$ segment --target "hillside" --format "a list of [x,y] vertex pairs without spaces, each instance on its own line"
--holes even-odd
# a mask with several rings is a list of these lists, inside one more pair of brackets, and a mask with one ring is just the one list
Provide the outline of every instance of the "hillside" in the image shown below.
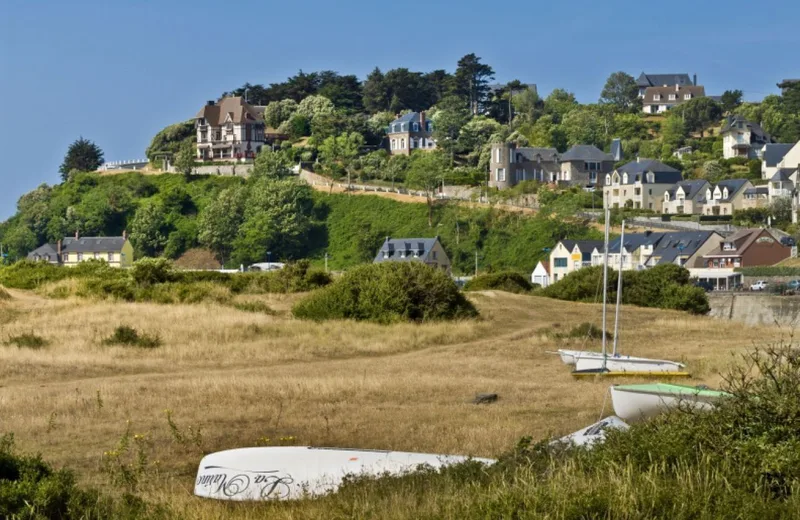
[[246,179],[214,176],[146,175],[131,173],[109,176],[86,173],[54,187],[44,185],[21,197],[16,215],[0,225],[0,241],[13,259],[21,258],[40,244],[79,232],[85,236],[113,236],[128,231],[138,256],[164,256],[176,259],[188,250],[200,246],[213,250],[231,266],[266,260],[268,250],[273,261],[310,258],[321,265],[327,252],[330,269],[340,269],[371,260],[385,236],[406,237],[440,237],[457,273],[472,273],[477,250],[480,269],[511,269],[529,272],[559,238],[599,238],[599,232],[578,222],[454,204],[437,204],[433,211],[433,226],[429,227],[425,203],[406,203],[374,196],[355,196],[317,192],[293,178],[270,179],[262,177]]
[[[125,489],[108,485],[114,473],[102,470],[127,428],[140,437],[119,459],[136,467],[138,445],[144,460],[139,491],[146,499],[169,504],[177,518],[431,518],[452,500],[479,508],[478,497],[489,505],[497,488],[481,486],[479,474],[450,489],[429,490],[424,484],[413,491],[362,496],[349,494],[318,501],[289,504],[246,504],[234,507],[189,496],[201,453],[243,446],[285,444],[337,446],[496,456],[512,449],[523,435],[536,440],[573,431],[609,414],[608,381],[574,381],[558,358],[546,352],[562,346],[597,348],[596,341],[553,339],[554,332],[567,332],[582,322],[599,323],[601,307],[498,292],[471,293],[482,320],[440,324],[382,326],[350,322],[309,323],[290,319],[285,313],[298,296],[259,296],[277,315],[243,312],[227,306],[130,304],[45,299],[24,291],[12,291],[14,308],[0,302],[1,341],[34,331],[50,344],[40,349],[0,347],[0,414],[5,432],[13,432],[21,449],[41,453],[49,462],[74,469],[80,480],[118,493]],[[720,374],[731,361],[731,354],[780,335],[775,327],[754,327],[676,312],[625,306],[621,323],[621,343],[624,353],[685,361],[694,376],[687,384],[720,384]],[[161,338],[162,346],[149,349],[102,345],[119,324]],[[469,402],[479,392],[498,392],[499,401],[483,407]],[[663,331],[681,330],[681,341]],[[466,488],[475,490],[475,497],[465,497]]]

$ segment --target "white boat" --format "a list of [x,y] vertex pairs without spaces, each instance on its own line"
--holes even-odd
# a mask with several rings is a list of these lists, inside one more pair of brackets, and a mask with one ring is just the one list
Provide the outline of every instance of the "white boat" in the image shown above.
[[555,353],[559,355],[563,363],[570,365],[575,365],[578,358],[583,357],[593,357],[602,358],[602,353],[591,351],[584,351],[563,349],[559,349]]
[[[605,338],[605,311],[607,287],[608,241],[608,224],[606,228],[606,240],[604,258],[604,275],[603,279],[604,303],[602,335],[603,335],[603,348],[600,355],[583,355],[575,356],[575,370],[571,373],[575,376],[618,375],[652,375],[689,376],[684,370],[685,365],[673,361],[630,356],[623,356],[618,353],[620,312],[624,258],[625,221],[623,219],[620,240],[620,253],[613,345],[611,356],[607,354]],[[609,218],[608,211],[606,215],[607,223]]]
[[321,496],[336,491],[347,475],[359,476],[400,475],[411,472],[424,465],[437,469],[469,460],[474,460],[489,465],[497,462],[492,459],[390,451],[303,447],[256,447],[228,450],[209,454],[201,460],[195,483],[194,494],[201,497],[234,501],[288,500]]
[[610,388],[612,403],[616,415],[625,421],[631,422],[652,417],[672,408],[676,408],[682,404],[696,410],[711,410],[720,399],[730,396],[727,392],[702,388],[664,383],[649,384],[615,385]]
[[552,442],[551,444],[567,444],[575,446],[590,446],[598,442],[602,442],[605,438],[607,431],[614,429],[627,430],[630,426],[617,416],[610,416],[582,429]]

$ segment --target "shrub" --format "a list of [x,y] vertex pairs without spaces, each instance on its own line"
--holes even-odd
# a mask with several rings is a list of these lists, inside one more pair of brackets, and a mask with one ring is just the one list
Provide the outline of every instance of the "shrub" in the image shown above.
[[284,268],[264,273],[254,272],[250,273],[233,275],[232,288],[233,292],[268,293],[288,293],[305,292],[326,286],[331,283],[331,278],[327,273],[317,270],[312,270],[307,259],[293,263],[287,264]]
[[499,290],[514,293],[527,293],[531,291],[533,287],[526,277],[516,272],[500,272],[498,273],[492,273],[478,276],[469,280],[464,287],[464,291]]
[[32,333],[25,333],[17,336],[10,337],[6,344],[11,345],[15,345],[19,348],[40,349],[45,347],[50,343],[44,338]]
[[24,260],[8,266],[0,267],[0,284],[10,288],[29,290],[34,289],[45,283],[61,280],[69,275],[67,271],[55,265],[44,262],[36,262]]
[[135,262],[130,270],[130,275],[132,279],[137,285],[146,287],[157,284],[168,282],[174,280],[172,263],[168,260],[163,258],[145,258]]
[[143,348],[155,348],[161,345],[160,337],[157,335],[140,334],[135,328],[129,326],[121,325],[116,328],[111,336],[103,340],[103,345],[133,346]]
[[0,286],[0,301],[7,301],[12,299],[11,295],[6,291],[4,287]]
[[293,313],[298,318],[315,320],[342,319],[364,320],[385,323],[407,321],[420,322],[477,317],[478,313],[474,306],[466,299],[449,276],[442,271],[417,262],[389,263],[367,264],[348,270],[345,275],[329,286],[313,293],[294,306]]
[[[688,270],[673,264],[667,264],[640,271],[624,271],[623,279],[622,303],[648,307],[654,307],[687,311],[696,314],[706,314],[710,308],[706,294],[703,290],[690,284],[690,276]],[[578,270],[540,291],[540,295],[568,301],[598,302],[602,293],[602,266],[594,266]],[[617,271],[608,271],[608,300],[613,302],[616,297]]]

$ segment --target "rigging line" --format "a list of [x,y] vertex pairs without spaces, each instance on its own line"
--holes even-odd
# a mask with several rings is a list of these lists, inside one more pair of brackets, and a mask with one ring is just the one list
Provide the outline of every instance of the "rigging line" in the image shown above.
[[600,415],[598,419],[598,421],[602,420],[604,416],[604,413],[609,394],[610,394],[610,386],[604,394],[604,397],[601,409]]

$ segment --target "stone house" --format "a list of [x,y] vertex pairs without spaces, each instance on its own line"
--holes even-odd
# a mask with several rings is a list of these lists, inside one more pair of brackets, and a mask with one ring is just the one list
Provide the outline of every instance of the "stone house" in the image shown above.
[[646,209],[661,212],[664,199],[664,193],[683,179],[681,172],[656,160],[639,158],[616,169],[613,173],[607,174],[605,184],[603,188],[604,196],[604,208],[608,209],[628,207],[640,209]]
[[746,189],[744,193],[744,198],[742,202],[742,209],[748,209],[765,207],[769,205],[769,186],[765,185],[763,186],[756,186]]
[[517,147],[514,143],[493,143],[489,165],[490,171],[488,184],[490,188],[504,189],[512,187],[520,182],[528,180],[535,180],[543,182],[556,182],[561,171],[559,162],[558,151],[554,148]]
[[411,112],[399,117],[391,122],[386,131],[389,145],[389,150],[391,155],[408,155],[414,150],[432,150],[436,148],[436,143],[432,136],[433,130],[433,123],[426,118],[426,114],[423,110],[422,112]]
[[569,183],[592,187],[602,183],[606,174],[613,171],[615,162],[613,156],[600,150],[592,145],[575,145],[560,156],[560,171],[558,180]]
[[705,197],[706,189],[711,185],[705,180],[694,180],[680,181],[670,188],[664,193],[664,200],[662,204],[662,213],[667,214],[698,214],[702,213],[702,204],[700,201]]
[[696,74],[693,79],[688,76],[690,75],[685,73],[671,74],[647,74],[642,72],[636,81],[639,91],[639,97],[644,99],[646,88],[670,85],[676,85],[685,86],[696,85],[697,79]]
[[451,275],[451,263],[437,236],[433,238],[395,238],[387,237],[375,256],[373,263],[394,262],[420,262],[444,271]]
[[71,267],[88,260],[103,260],[113,267],[130,267],[134,259],[134,251],[126,233],[119,237],[82,237],[76,232],[75,237],[66,237],[54,243],[45,244],[27,254],[27,260],[47,262],[56,265]]

